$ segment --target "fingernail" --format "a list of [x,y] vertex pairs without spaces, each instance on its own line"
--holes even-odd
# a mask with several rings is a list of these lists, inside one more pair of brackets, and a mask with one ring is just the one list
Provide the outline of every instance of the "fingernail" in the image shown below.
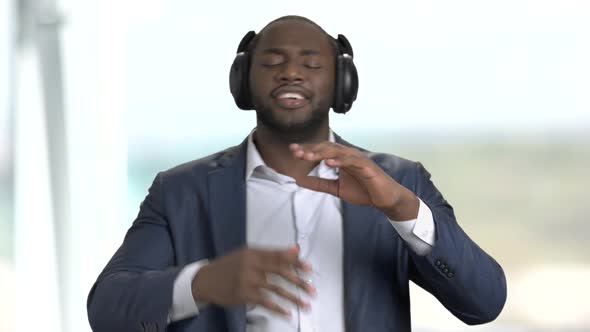
[[314,287],[310,285],[308,287],[308,291],[311,296],[315,297],[317,295],[317,291],[316,291],[315,287]]
[[308,303],[303,303],[302,310],[306,312],[309,312],[311,309],[311,305]]

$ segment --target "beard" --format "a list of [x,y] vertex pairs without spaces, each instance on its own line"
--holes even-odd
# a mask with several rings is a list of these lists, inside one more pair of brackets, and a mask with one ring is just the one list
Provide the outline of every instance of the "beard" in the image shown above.
[[293,142],[304,142],[316,136],[324,124],[328,122],[328,118],[329,106],[324,109],[312,106],[312,111],[303,119],[296,121],[289,121],[278,117],[270,105],[266,105],[258,100],[254,100],[254,103],[257,115],[257,121],[259,126],[263,126],[284,142],[292,143]]

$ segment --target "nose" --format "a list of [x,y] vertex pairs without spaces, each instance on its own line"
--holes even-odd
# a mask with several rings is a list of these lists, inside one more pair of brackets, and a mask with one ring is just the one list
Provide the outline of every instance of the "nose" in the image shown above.
[[298,82],[303,81],[303,77],[301,71],[301,69],[297,63],[293,61],[289,61],[284,63],[281,69],[278,73],[278,78],[280,81],[285,83],[290,82]]

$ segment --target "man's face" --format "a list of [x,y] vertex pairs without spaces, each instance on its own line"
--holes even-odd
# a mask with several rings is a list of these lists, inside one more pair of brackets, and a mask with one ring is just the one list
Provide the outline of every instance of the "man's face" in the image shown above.
[[323,123],[327,124],[328,113],[332,104],[335,75],[335,58],[334,51],[326,35],[319,29],[313,25],[306,22],[291,20],[277,21],[263,31],[252,55],[250,74],[250,84],[253,102],[259,121],[270,129],[293,133],[304,132],[316,129]]

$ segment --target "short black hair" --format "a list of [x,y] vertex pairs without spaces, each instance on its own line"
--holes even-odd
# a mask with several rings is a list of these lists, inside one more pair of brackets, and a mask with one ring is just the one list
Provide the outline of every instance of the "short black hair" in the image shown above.
[[329,34],[319,25],[313,21],[305,17],[296,15],[287,15],[278,18],[274,20],[269,23],[258,33],[256,35],[249,44],[247,48],[247,52],[252,55],[262,35],[267,28],[274,23],[281,21],[290,20],[305,22],[310,24],[318,28],[326,37],[330,43],[332,47],[335,58],[340,54],[340,49],[336,40]]

